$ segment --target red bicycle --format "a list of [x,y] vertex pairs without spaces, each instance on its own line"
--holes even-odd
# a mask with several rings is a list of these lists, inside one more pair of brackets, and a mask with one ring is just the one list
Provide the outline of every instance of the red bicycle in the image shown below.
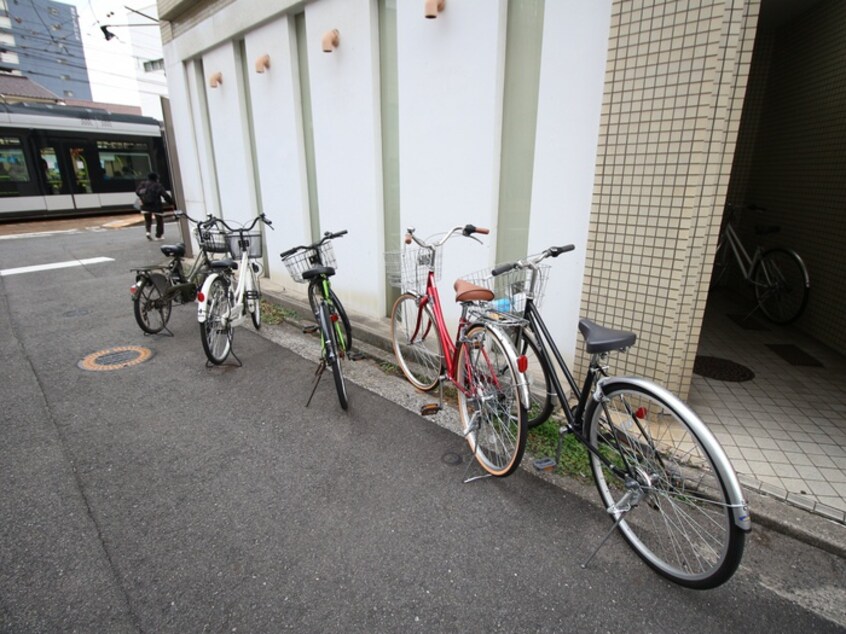
[[450,381],[456,388],[463,433],[476,459],[485,471],[495,476],[507,476],[517,469],[526,444],[529,395],[525,376],[526,356],[519,356],[498,320],[489,319],[486,303],[494,298],[490,290],[463,280],[455,281],[455,300],[461,304],[461,313],[455,338],[451,338],[444,319],[436,283],[440,276],[441,246],[457,233],[478,240],[473,234],[487,234],[490,230],[469,225],[454,228],[438,241],[429,243],[417,237],[413,228],[409,228],[405,240],[406,247],[400,252],[386,254],[389,282],[404,291],[394,304],[391,317],[393,350],[403,374],[416,388],[428,391],[440,385],[440,402],[423,407],[421,414],[432,414],[442,409],[444,380]]

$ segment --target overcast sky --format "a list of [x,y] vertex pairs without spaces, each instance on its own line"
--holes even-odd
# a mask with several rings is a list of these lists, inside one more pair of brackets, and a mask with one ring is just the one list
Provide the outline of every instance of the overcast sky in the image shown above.
[[[77,7],[79,22],[86,58],[93,101],[140,106],[140,92],[152,92],[151,88],[162,83],[153,79],[136,79],[136,70],[139,63],[162,57],[159,30],[155,25],[133,29],[130,36],[130,29],[119,25],[134,24],[154,24],[142,16],[128,11],[123,7],[130,7],[148,15],[156,16],[156,6],[154,2],[133,0],[114,1],[110,0],[57,0]],[[116,37],[107,42],[100,27],[109,24],[109,29]]]

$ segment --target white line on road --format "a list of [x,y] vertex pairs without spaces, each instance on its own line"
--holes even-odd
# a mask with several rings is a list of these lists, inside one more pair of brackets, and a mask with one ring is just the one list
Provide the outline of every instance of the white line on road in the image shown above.
[[113,258],[105,257],[97,257],[80,260],[74,260],[47,264],[5,269],[0,270],[0,276],[4,276],[55,269],[66,268],[113,261]]

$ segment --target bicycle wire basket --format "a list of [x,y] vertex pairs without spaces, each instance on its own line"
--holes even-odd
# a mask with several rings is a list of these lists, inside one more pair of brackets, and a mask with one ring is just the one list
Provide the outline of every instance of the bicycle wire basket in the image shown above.
[[225,234],[229,252],[233,258],[238,259],[242,258],[242,254],[245,250],[249,258],[259,258],[263,257],[262,237],[260,232],[256,231],[248,232],[234,231],[229,233]]
[[337,268],[336,259],[331,241],[327,241],[318,247],[305,249],[299,251],[287,257],[282,260],[289,274],[295,282],[300,283],[307,282],[303,278],[303,273],[311,269],[321,266]]
[[[493,276],[490,268],[462,276],[464,280],[488,289],[494,292],[494,299],[487,304],[491,310],[502,313],[508,313],[516,315],[522,314],[530,287],[533,271],[528,268],[512,270],[497,276]],[[538,308],[542,302],[550,269],[550,265],[538,265],[533,299],[535,304]]]
[[421,247],[405,247],[400,251],[386,252],[385,257],[387,280],[392,287],[398,288],[404,292],[409,291],[420,293],[425,293],[429,270],[434,272],[436,281],[441,280],[442,267],[441,249],[433,250]]
[[196,227],[194,230],[199,245],[201,249],[208,253],[228,253],[228,248],[226,238],[227,234],[223,233],[217,227],[205,228]]

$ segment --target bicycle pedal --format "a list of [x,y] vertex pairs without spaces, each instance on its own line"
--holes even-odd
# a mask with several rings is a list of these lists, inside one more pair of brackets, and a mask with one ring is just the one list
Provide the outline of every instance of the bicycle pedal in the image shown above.
[[421,416],[427,416],[434,415],[441,411],[441,406],[437,403],[432,403],[421,406],[420,411]]
[[313,334],[317,332],[318,330],[318,326],[316,325],[309,325],[311,326],[306,326],[302,328],[302,332],[305,334]]
[[551,472],[555,470],[556,464],[555,460],[551,458],[548,457],[535,460],[533,464],[534,468],[539,471],[544,471]]

